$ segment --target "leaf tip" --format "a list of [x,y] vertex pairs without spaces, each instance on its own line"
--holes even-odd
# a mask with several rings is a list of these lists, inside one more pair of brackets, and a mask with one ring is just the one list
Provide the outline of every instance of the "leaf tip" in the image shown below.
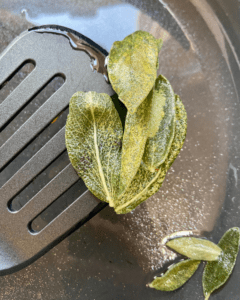
[[152,282],[148,284],[146,284],[146,287],[154,288]]

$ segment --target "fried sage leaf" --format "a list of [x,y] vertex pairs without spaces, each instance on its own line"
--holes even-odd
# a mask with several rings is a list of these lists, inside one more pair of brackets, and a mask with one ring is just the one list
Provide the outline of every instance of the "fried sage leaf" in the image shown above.
[[192,259],[199,260],[212,261],[216,261],[222,251],[220,247],[210,241],[198,238],[190,237],[179,237],[181,238],[177,238],[173,239],[166,243],[167,246],[179,253]]
[[148,286],[157,290],[166,291],[173,291],[179,288],[189,280],[195,272],[201,262],[200,260],[194,260],[188,259],[190,260],[185,260],[178,263],[174,265],[161,277],[158,277]]
[[106,94],[99,94],[95,92],[76,92],[70,100],[70,111],[67,120],[65,137],[68,154],[71,162],[73,166],[88,188],[95,196],[104,201],[109,202],[109,206],[114,206],[114,200],[116,196],[119,179],[121,159],[121,147],[123,131],[121,121],[112,101],[110,97]]
[[150,113],[150,118],[149,131],[144,154],[142,158],[145,166],[153,173],[165,160],[169,152],[173,139],[175,131],[175,96],[172,88],[168,80],[164,76],[160,75],[157,79],[153,90],[151,110]]
[[[174,136],[175,126],[175,97],[170,84],[161,74],[156,80],[154,87],[145,100],[140,105],[134,114],[127,113],[123,138],[122,159],[120,181],[120,191],[123,192],[129,185],[135,176],[143,158],[145,157],[146,167],[152,172],[154,172],[158,165],[164,162],[169,151]],[[145,149],[147,138],[148,140],[146,151]],[[144,150],[146,155],[143,157]],[[148,139],[149,136],[154,138]]]
[[131,183],[131,184],[121,196],[116,200],[114,208],[117,214],[124,214],[129,212],[141,203],[157,192],[161,186],[164,179],[168,170],[176,158],[180,151],[183,145],[186,136],[187,124],[187,115],[184,107],[179,97],[176,94],[175,99],[176,114],[175,133],[174,138],[168,155],[165,161],[161,166],[159,170],[153,173],[145,169],[141,164],[137,173]]
[[138,107],[147,96],[151,90],[155,82],[157,75],[158,57],[158,53],[161,46],[161,41],[154,38],[150,33],[143,31],[137,31],[128,36],[122,41],[118,41],[114,42],[109,54],[108,66],[107,64],[109,78],[113,88],[118,95],[120,100],[124,103],[130,113],[134,113]]
[[223,236],[219,242],[218,245],[222,250],[218,260],[213,262],[208,262],[204,270],[202,279],[204,296],[205,296],[205,300],[208,300],[212,292],[217,289],[225,283],[231,274],[234,267],[239,249],[240,239],[240,232],[239,228],[235,227],[228,230]]
[[121,165],[120,184],[120,193],[122,193],[129,185],[133,179],[139,169],[144,151],[149,130],[149,124],[151,115],[150,112],[152,101],[152,90],[147,98],[143,101],[137,109],[135,113],[131,114],[128,111],[126,118],[123,138],[122,155]]

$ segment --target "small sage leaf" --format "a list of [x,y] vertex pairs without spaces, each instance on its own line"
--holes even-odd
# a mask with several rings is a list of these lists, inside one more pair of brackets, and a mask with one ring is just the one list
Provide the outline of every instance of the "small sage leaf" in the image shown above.
[[166,291],[173,291],[179,288],[184,284],[190,279],[197,269],[201,261],[197,260],[193,260],[189,259],[189,260],[180,261],[180,262],[174,265],[161,277],[158,277],[148,286],[157,290]]
[[183,145],[186,136],[187,124],[187,115],[183,104],[178,96],[175,96],[176,117],[175,128],[175,133],[173,141],[168,155],[164,163],[160,167],[156,172],[151,172],[141,165],[140,166],[134,178],[128,188],[121,195],[118,199],[116,199],[114,208],[117,214],[124,214],[129,212],[158,191],[161,186],[164,179],[168,170],[176,158],[180,151]]
[[202,279],[203,289],[205,300],[208,300],[212,292],[222,286],[227,280],[231,274],[234,267],[239,250],[240,238],[240,229],[235,227],[228,230],[223,236],[219,242],[218,245],[222,250],[218,260],[213,262],[208,262],[204,270]]
[[65,137],[68,154],[71,162],[73,166],[88,188],[95,196],[104,201],[109,202],[109,206],[114,206],[114,200],[116,197],[119,178],[121,159],[121,147],[123,131],[121,121],[112,101],[110,97],[106,94],[99,94],[95,92],[76,92],[70,100],[69,114],[67,120]]
[[192,259],[210,261],[216,261],[222,251],[220,247],[210,241],[198,238],[190,237],[181,237],[179,238],[173,239],[166,243],[167,246],[179,253]]
[[118,95],[120,100],[125,104],[130,113],[134,113],[138,107],[147,96],[151,90],[157,77],[158,51],[161,46],[160,41],[154,38],[150,33],[142,31],[137,31],[128,36],[122,41],[114,42],[110,51],[108,65],[107,64],[109,78],[113,88]]
[[168,80],[164,76],[160,75],[157,79],[153,90],[151,110],[150,113],[149,131],[144,154],[143,159],[144,165],[152,172],[162,164],[165,160],[169,152],[173,139],[175,131],[175,96],[172,88]]

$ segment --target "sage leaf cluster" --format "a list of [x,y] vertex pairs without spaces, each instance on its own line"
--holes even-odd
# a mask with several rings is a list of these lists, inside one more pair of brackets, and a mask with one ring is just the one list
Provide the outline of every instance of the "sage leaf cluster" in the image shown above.
[[[162,39],[156,39],[149,33],[142,31],[137,31],[120,41],[115,42],[110,51],[107,66],[110,83],[117,94],[118,98],[94,92],[78,92],[71,97],[65,135],[67,150],[71,163],[90,191],[101,200],[107,202],[119,214],[127,213],[158,191],[162,184],[168,170],[179,153],[185,140],[187,128],[187,115],[183,104],[179,97],[174,92],[169,81],[162,75],[157,76],[157,71],[159,64],[159,52],[162,46]],[[121,101],[126,109],[126,117],[120,119],[117,109],[117,101]]]
[[148,286],[157,289],[155,290],[168,291],[173,291],[179,288],[190,279],[197,269],[201,261],[205,261],[206,263],[202,278],[203,292],[205,300],[208,300],[212,292],[219,288],[227,281],[231,274],[234,267],[239,250],[240,242],[240,228],[235,227],[228,230],[223,236],[217,245],[210,241],[203,239],[192,237],[178,237],[167,242],[166,245],[177,252],[189,258],[171,266],[166,273],[159,277],[156,277]]

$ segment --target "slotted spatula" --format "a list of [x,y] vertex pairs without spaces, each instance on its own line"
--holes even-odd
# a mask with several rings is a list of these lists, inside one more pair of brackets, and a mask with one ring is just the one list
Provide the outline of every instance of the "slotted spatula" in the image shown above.
[[[0,147],[0,172],[41,132],[46,128],[58,114],[66,108],[72,95],[78,91],[95,91],[112,95],[113,91],[110,85],[106,80],[106,71],[104,63],[107,52],[88,38],[70,29],[59,26],[49,25],[33,28],[23,33],[10,44],[0,57],[0,87],[22,63],[29,60],[34,62],[36,66],[32,72],[0,105],[0,133],[14,118],[24,105],[35,97],[34,96],[54,75],[59,74],[66,79],[64,84]],[[10,201],[17,195],[40,173],[65,150],[65,130],[63,127],[0,188],[0,275],[7,274],[18,270],[26,266],[43,254],[103,208],[106,204],[100,203],[88,190],[84,193],[42,230],[36,233],[31,230],[29,225],[35,217],[72,186],[79,178],[70,163],[17,212],[12,212],[9,208]],[[90,65],[90,57],[94,60],[94,64]],[[91,68],[95,69],[94,73]]]

